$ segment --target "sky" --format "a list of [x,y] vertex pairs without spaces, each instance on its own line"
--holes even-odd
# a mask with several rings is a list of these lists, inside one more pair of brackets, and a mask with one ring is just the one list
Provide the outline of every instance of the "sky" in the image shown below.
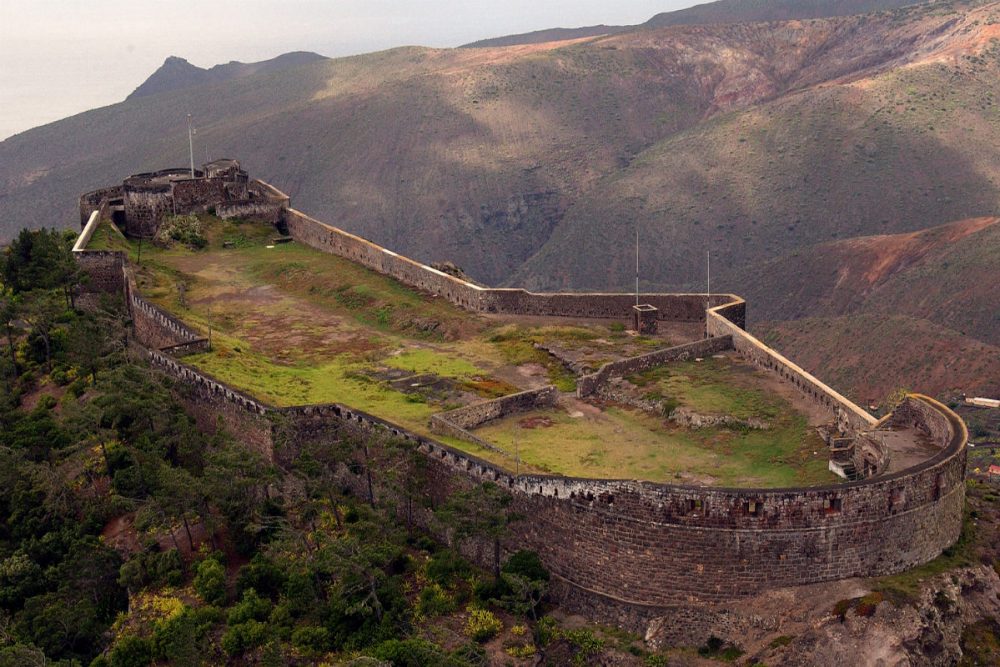
[[699,0],[341,0],[0,0],[0,139],[87,110],[120,102],[171,55],[177,55],[202,68],[234,60],[252,63],[294,50],[307,50],[333,57],[374,51],[404,45],[451,47],[485,38],[556,27],[575,27],[598,24],[638,24],[658,13],[698,4]]

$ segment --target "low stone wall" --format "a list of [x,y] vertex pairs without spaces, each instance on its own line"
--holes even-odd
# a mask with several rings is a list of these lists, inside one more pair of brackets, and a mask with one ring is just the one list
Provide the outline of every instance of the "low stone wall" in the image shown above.
[[542,407],[548,407],[554,405],[558,397],[558,390],[553,386],[547,386],[539,389],[525,391],[474,404],[443,413],[434,414],[430,419],[430,428],[433,433],[457,438],[506,455],[511,454],[498,446],[473,434],[471,430],[493,420]]
[[612,378],[643,372],[670,362],[708,356],[733,348],[733,336],[719,336],[687,344],[659,350],[642,355],[604,364],[597,372],[581,377],[577,382],[577,394],[581,399],[596,392]]
[[555,404],[559,391],[553,386],[547,386],[539,389],[524,391],[494,399],[477,403],[435,415],[431,418],[442,418],[462,428],[469,429],[477,428],[490,421],[521,412],[529,411],[541,407],[549,407]]
[[712,308],[707,312],[706,331],[709,336],[731,336],[733,347],[745,359],[759,368],[771,371],[790,382],[804,395],[830,412],[832,417],[845,426],[856,431],[870,430],[878,421],[852,402],[776,351],[770,348],[729,319],[729,315],[745,317],[745,305],[741,299],[736,302]]

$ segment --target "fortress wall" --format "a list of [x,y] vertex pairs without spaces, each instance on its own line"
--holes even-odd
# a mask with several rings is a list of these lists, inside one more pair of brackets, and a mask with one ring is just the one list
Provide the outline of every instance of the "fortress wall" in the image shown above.
[[125,286],[125,254],[120,251],[75,250],[73,256],[81,270],[86,274],[87,279],[81,286],[81,291],[85,293],[123,293]]
[[207,179],[180,180],[173,183],[173,189],[174,211],[178,214],[186,214],[204,212],[211,206],[226,199],[226,181],[222,178],[211,178]]
[[282,202],[275,202],[271,201],[243,199],[241,200],[219,203],[215,205],[216,215],[222,219],[240,218],[276,224],[282,220],[284,212],[284,206]]
[[774,350],[765,345],[728,318],[729,313],[736,313],[739,317],[741,307],[745,326],[745,306],[740,298],[738,303],[729,304],[713,308],[708,311],[706,323],[706,330],[709,336],[732,336],[734,348],[746,359],[759,368],[771,371],[792,383],[800,392],[830,412],[832,416],[844,419],[851,428],[861,431],[871,429],[878,421],[852,402]]
[[[297,241],[321,251],[341,256],[396,279],[409,286],[437,295],[466,310],[489,313],[629,320],[635,301],[635,295],[607,293],[533,293],[520,289],[500,289],[480,287],[404,257],[364,239],[311,218],[294,209],[287,209],[285,218],[290,235]],[[705,320],[705,294],[642,294],[639,300],[657,307],[659,320],[699,322]],[[741,304],[730,312],[735,324],[745,323],[745,305]],[[733,301],[732,295],[712,295],[711,304],[718,305]]]
[[669,362],[709,356],[733,348],[733,337],[728,335],[709,338],[691,343],[655,351],[642,355],[604,364],[601,368],[594,373],[580,377],[577,382],[577,396],[582,398],[593,394],[613,377],[622,377],[654,368]]
[[265,199],[283,204],[282,208],[287,208],[290,201],[290,197],[279,189],[268,183],[259,179],[250,179],[247,185],[247,189],[248,197]]
[[285,219],[290,235],[297,241],[321,251],[344,257],[371,269],[397,279],[405,284],[430,293],[439,295],[457,305],[476,311],[483,310],[481,299],[484,289],[463,281],[385,249],[361,238],[320,222],[293,209],[288,209]]
[[135,334],[138,341],[144,346],[155,350],[203,341],[203,337],[197,332],[178,319],[141,297],[133,287],[130,299],[131,312]]
[[161,352],[149,350],[148,354],[151,364],[182,383],[182,392],[186,409],[195,419],[199,428],[208,433],[215,433],[222,427],[245,445],[269,461],[273,461],[274,452],[272,434],[272,424],[268,417],[269,408],[250,397],[232,388],[204,373],[182,363]]
[[105,201],[122,197],[123,191],[123,187],[120,185],[112,187],[102,188],[82,195],[79,199],[79,207],[81,226],[87,221],[92,211],[96,210]]
[[169,184],[156,184],[130,185],[127,180],[123,187],[124,209],[127,221],[125,231],[132,236],[140,236],[144,238],[152,238],[156,234],[161,218],[174,212],[174,206]]
[[[943,447],[939,455],[915,468],[882,478],[826,487],[771,489],[732,489],[677,486],[619,480],[593,480],[533,475],[516,476],[485,461],[342,404],[274,410],[168,357],[155,353],[159,365],[195,388],[193,408],[204,420],[218,414],[223,423],[257,451],[269,452],[280,465],[293,460],[302,442],[344,432],[360,435],[369,446],[380,502],[394,502],[392,492],[381,477],[386,469],[399,469],[402,449],[385,448],[386,438],[395,438],[424,454],[424,477],[419,492],[430,505],[443,503],[451,491],[490,481],[513,493],[513,513],[526,518],[515,525],[504,545],[508,552],[523,548],[536,550],[552,573],[587,593],[594,607],[607,606],[609,614],[623,605],[637,607],[725,601],[769,589],[856,576],[873,576],[898,572],[932,559],[958,538],[962,520],[966,433],[961,421],[945,407],[925,397],[910,396],[903,408],[905,419],[932,434]],[[273,422],[280,427],[269,432],[266,425]]]

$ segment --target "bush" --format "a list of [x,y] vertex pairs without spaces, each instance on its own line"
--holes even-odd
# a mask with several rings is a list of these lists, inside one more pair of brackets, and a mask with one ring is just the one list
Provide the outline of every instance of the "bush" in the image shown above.
[[417,607],[419,614],[425,617],[432,617],[450,613],[456,609],[455,599],[450,595],[437,583],[431,583],[421,591]]
[[470,571],[469,565],[458,553],[451,549],[443,549],[431,555],[426,568],[427,577],[433,582],[446,586],[450,585],[455,579],[467,575]]
[[469,617],[467,620],[465,628],[465,634],[476,642],[484,642],[496,636],[502,629],[502,623],[498,617],[489,610],[478,608],[471,608]]
[[591,630],[584,628],[561,631],[559,634],[575,647],[574,664],[585,664],[590,657],[595,655],[604,648],[604,641],[596,636]]
[[549,581],[550,575],[543,565],[537,553],[533,551],[521,550],[512,555],[503,567],[501,572],[522,576],[531,581]]
[[254,589],[261,595],[275,599],[280,593],[285,585],[286,579],[285,573],[274,563],[261,554],[256,554],[249,563],[241,568],[238,575],[236,585],[237,595],[241,595],[248,589]]
[[121,638],[112,650],[109,657],[110,667],[146,667],[153,661],[153,651],[151,642],[147,639],[134,636],[126,636]]
[[210,629],[222,619],[221,611],[213,607],[204,607],[196,609],[186,607],[178,614],[158,622],[154,626],[152,641],[155,654],[158,659],[164,659],[173,664],[196,664],[199,656],[203,654],[203,642]]
[[326,628],[313,626],[304,626],[296,629],[292,632],[291,641],[294,646],[307,653],[314,654],[318,654],[326,652],[330,647],[330,637],[329,632]]
[[172,241],[176,241],[195,249],[204,248],[207,244],[207,240],[204,235],[200,220],[195,215],[173,215],[164,217],[154,239],[162,245],[170,245]]
[[261,621],[250,620],[240,624],[230,626],[224,634],[221,641],[222,647],[226,654],[230,656],[236,656],[264,644],[268,638],[267,625]]
[[196,592],[208,604],[220,605],[224,603],[226,598],[226,591],[225,570],[221,563],[214,558],[207,558],[198,564],[193,584]]
[[228,625],[237,625],[251,620],[262,621],[266,620],[271,612],[272,604],[267,598],[261,598],[254,589],[247,589],[238,603],[233,606],[228,615],[227,619]]
[[374,648],[371,652],[372,657],[389,662],[395,667],[423,667],[427,665],[446,665],[450,663],[446,654],[436,645],[426,640],[412,638],[403,640],[394,639],[385,641]]

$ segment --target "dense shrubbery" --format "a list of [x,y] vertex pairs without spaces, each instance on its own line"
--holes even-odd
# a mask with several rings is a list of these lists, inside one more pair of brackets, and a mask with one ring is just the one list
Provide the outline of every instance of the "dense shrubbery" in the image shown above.
[[175,241],[194,249],[204,248],[208,242],[204,234],[202,223],[196,215],[174,215],[165,217],[162,221],[156,235],[156,241],[163,245],[169,245]]
[[[484,666],[486,653],[474,641],[451,653],[418,635],[421,624],[441,616],[460,615],[472,640],[485,642],[503,630],[500,607],[520,616],[536,613],[548,576],[535,555],[521,552],[501,567],[499,544],[509,521],[509,496],[493,484],[469,490],[438,510],[439,518],[459,539],[486,539],[494,544],[494,576],[475,570],[457,553],[398,523],[392,508],[346,494],[332,472],[356,454],[356,442],[309,443],[292,472],[280,472],[223,435],[205,435],[183,410],[170,381],[126,355],[126,313],[112,299],[85,314],[75,308],[75,270],[66,261],[69,245],[60,234],[37,233],[20,236],[0,267],[0,321],[7,337],[0,374],[0,667],[45,662],[116,667],[253,660],[284,664],[291,654],[319,659],[332,652],[361,654],[403,665]],[[127,559],[98,536],[112,528],[132,537]],[[387,479],[406,497],[417,500],[409,476]],[[245,563],[235,572],[226,568],[234,560]],[[515,650],[531,650],[519,639]],[[476,596],[471,613],[462,609]],[[21,405],[31,395],[32,408]]]

